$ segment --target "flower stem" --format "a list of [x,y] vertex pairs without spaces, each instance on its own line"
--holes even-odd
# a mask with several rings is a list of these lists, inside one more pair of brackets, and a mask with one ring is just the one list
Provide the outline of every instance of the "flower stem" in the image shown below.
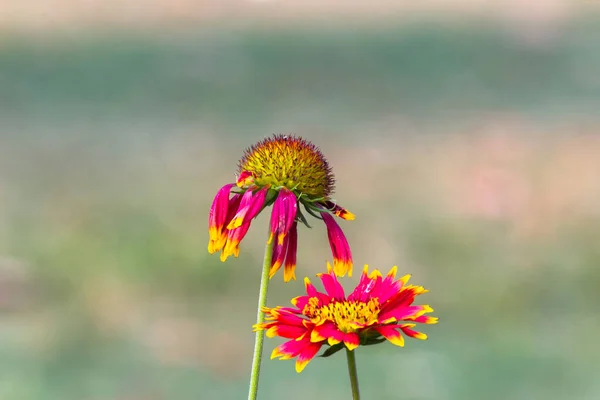
[[357,370],[356,365],[355,352],[350,350],[346,348],[347,361],[350,380],[352,392],[352,400],[360,400],[359,388],[358,381]]
[[[263,323],[265,318],[262,308],[266,306],[268,285],[269,281],[269,271],[271,266],[273,250],[275,240],[271,240],[265,247],[265,251],[261,279],[259,293],[257,316],[257,324]],[[257,396],[259,378],[262,355],[264,340],[264,330],[260,330],[256,332],[253,358],[251,370],[251,376],[249,388],[248,400],[256,400]]]

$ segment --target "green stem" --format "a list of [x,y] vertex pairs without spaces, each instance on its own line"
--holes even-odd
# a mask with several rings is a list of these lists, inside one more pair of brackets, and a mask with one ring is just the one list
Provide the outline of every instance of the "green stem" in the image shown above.
[[[262,272],[259,293],[257,316],[257,324],[264,323],[265,317],[262,308],[266,306],[267,296],[267,291],[269,280],[269,272],[271,265],[274,244],[275,240],[271,240],[271,242],[266,244]],[[249,388],[248,400],[256,400],[257,396],[259,378],[264,340],[264,330],[261,330],[256,333],[253,358],[251,372],[251,376]]]
[[352,400],[360,400],[359,388],[358,381],[357,370],[356,365],[355,352],[350,350],[346,348],[347,359],[348,369],[350,380],[352,392]]

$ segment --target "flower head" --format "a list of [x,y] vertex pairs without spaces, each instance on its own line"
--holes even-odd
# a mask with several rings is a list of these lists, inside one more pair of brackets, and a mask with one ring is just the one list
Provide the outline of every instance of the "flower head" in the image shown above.
[[238,257],[240,243],[248,231],[252,220],[265,208],[272,205],[270,228],[269,243],[273,242],[273,253],[270,274],[271,278],[283,265],[285,282],[295,278],[298,221],[309,226],[300,206],[309,214],[324,221],[333,255],[335,272],[341,276],[352,273],[352,256],[346,237],[332,215],[348,220],[354,219],[354,215],[332,201],[330,197],[334,188],[334,178],[331,168],[318,148],[309,142],[298,137],[286,135],[276,135],[261,141],[247,149],[239,163],[236,183],[230,183],[222,187],[215,197],[209,213],[209,238],[208,251],[212,254],[221,250],[221,260],[224,261],[230,256]]
[[418,323],[432,324],[437,323],[437,318],[425,315],[434,310],[427,305],[412,305],[415,297],[428,291],[424,287],[408,285],[409,275],[396,280],[397,267],[393,267],[385,277],[377,270],[368,271],[368,265],[364,268],[360,281],[352,293],[346,297],[333,269],[328,262],[328,272],[317,275],[321,280],[326,293],[319,292],[305,277],[306,296],[299,296],[292,300],[293,307],[262,308],[266,315],[266,322],[254,325],[255,331],[265,330],[268,337],[280,336],[289,340],[274,349],[271,358],[278,358],[284,360],[296,358],[296,371],[301,372],[307,364],[319,351],[323,345],[330,345],[327,356],[344,347],[352,351],[360,345],[371,345],[387,340],[398,346],[404,346],[404,336],[420,339],[427,339],[426,334],[411,329]]

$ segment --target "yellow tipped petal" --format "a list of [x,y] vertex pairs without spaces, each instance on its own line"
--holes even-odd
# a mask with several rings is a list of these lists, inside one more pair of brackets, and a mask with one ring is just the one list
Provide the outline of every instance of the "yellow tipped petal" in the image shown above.
[[302,360],[304,361],[297,360],[295,365],[295,369],[297,373],[301,373],[302,371],[306,366],[309,362],[311,360]]
[[288,282],[293,279],[294,280],[296,280],[295,272],[294,269],[291,269],[286,267],[284,270],[284,282]]
[[327,340],[329,345],[332,346],[333,346],[340,343],[341,341],[333,337],[329,337]]
[[333,270],[333,269],[330,263],[329,262],[328,260],[327,262],[327,273],[331,273]]
[[282,357],[284,354],[280,352],[278,348],[276,347],[272,352],[270,358],[271,359],[277,358],[278,357]]
[[393,266],[390,270],[387,275],[388,277],[395,278],[397,271],[397,266]]
[[404,339],[402,335],[397,335],[399,336],[388,337],[387,339],[393,344],[400,347],[404,347]]
[[408,275],[405,275],[401,278],[400,279],[401,282],[402,280],[403,286],[405,286],[411,277],[411,275],[410,274],[406,274]]
[[369,278],[370,279],[376,279],[378,277],[382,277],[381,272],[379,270],[375,269],[370,273]]
[[305,277],[304,280],[305,289],[308,288],[309,285],[311,285],[311,283],[308,277]]
[[234,217],[229,223],[226,228],[229,230],[232,230],[241,226],[243,222],[243,217]]
[[358,347],[360,345],[355,343],[344,342],[345,346],[349,349],[348,350],[352,351]]

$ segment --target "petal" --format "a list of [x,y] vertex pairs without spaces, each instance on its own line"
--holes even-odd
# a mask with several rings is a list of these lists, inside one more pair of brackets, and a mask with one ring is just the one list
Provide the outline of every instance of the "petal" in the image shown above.
[[269,242],[275,237],[277,237],[277,243],[282,244],[285,237],[290,230],[295,220],[297,212],[297,199],[294,193],[284,188],[280,190],[274,203],[271,216]]
[[344,336],[344,340],[343,338],[344,343],[349,350],[353,350],[357,348],[358,347],[360,343],[360,339],[358,334],[356,333],[350,332],[352,333],[346,333]]
[[231,230],[240,227],[244,221],[246,215],[249,211],[253,194],[252,190],[248,189],[243,195],[238,209],[235,215],[232,219],[227,226],[227,229]]
[[299,353],[295,366],[296,373],[300,373],[306,366],[314,357],[318,353],[322,346],[322,343],[311,343],[304,347],[300,354]]
[[323,204],[327,210],[331,211],[332,213],[341,218],[347,220],[354,220],[355,218],[354,214],[353,214],[344,208],[330,201],[324,201]]
[[228,184],[220,188],[215,197],[211,206],[209,213],[209,230],[215,228],[222,228],[224,224],[227,214],[230,192],[234,184]]
[[338,330],[336,326],[333,322],[328,321],[320,325],[315,326],[312,331],[310,339],[312,342],[319,342],[327,340],[332,339],[337,343],[344,340],[344,333]]
[[234,184],[228,184],[219,189],[210,208],[208,221],[209,225],[209,236],[210,238],[208,248],[209,253],[212,254],[217,251],[221,250],[225,242],[226,235],[223,234],[223,230],[227,218],[229,207],[229,201],[230,191],[233,185]]
[[271,279],[280,268],[283,264],[286,257],[286,253],[288,246],[289,237],[286,236],[282,244],[275,243],[273,250],[271,263],[271,267],[269,272],[269,276]]
[[295,273],[296,262],[297,246],[297,222],[294,222],[290,230],[288,240],[284,269],[284,281],[288,283],[291,279],[296,280]]
[[395,308],[387,309],[379,314],[379,320],[384,321],[388,320],[392,317],[395,321],[399,321],[419,316],[426,312],[425,306],[402,306]]
[[322,212],[321,215],[327,228],[328,237],[334,260],[334,270],[337,276],[344,276],[347,272],[350,277],[352,273],[352,258],[351,251],[346,238],[343,232],[337,223],[330,214],[326,212]]
[[423,333],[415,331],[409,328],[409,326],[415,326],[412,324],[409,324],[405,325],[401,325],[400,328],[402,329],[403,333],[410,337],[417,339],[423,340],[427,340],[427,335]]
[[236,182],[237,186],[240,187],[246,187],[251,185],[254,183],[255,175],[253,172],[245,171],[245,170],[240,173],[240,174]]
[[254,193],[250,188],[243,195],[237,212],[226,228],[230,230],[240,227],[243,223],[248,223],[262,210],[268,190],[266,186]]
[[370,298],[375,297],[372,294],[378,283],[377,275],[369,274],[368,269],[368,265],[365,265],[358,284],[352,293],[348,296],[348,300],[366,302],[368,302]]
[[289,325],[276,325],[271,327],[267,330],[266,335],[270,338],[277,336],[292,339],[296,339],[300,337],[307,332],[306,328],[302,327],[295,326]]
[[338,301],[345,301],[345,296],[344,289],[337,279],[335,273],[331,269],[328,262],[328,270],[331,272],[325,273],[321,273],[317,275],[321,280],[324,288],[328,295],[332,298]]
[[374,329],[393,344],[402,347],[404,346],[404,339],[399,331],[397,329],[400,327],[397,325],[381,325],[373,327]]
[[274,349],[271,355],[271,359],[275,358],[286,359],[290,359],[297,356],[301,352],[303,348],[310,344],[311,342],[307,340],[297,341],[299,340],[290,340],[278,346]]
[[229,231],[227,236],[227,240],[223,249],[221,256],[221,261],[225,261],[229,256],[233,255],[238,258],[239,252],[239,245],[240,243],[247,233],[250,227],[250,222],[247,222],[239,227]]
[[411,318],[409,319],[419,323],[428,324],[434,324],[438,323],[438,318],[424,315],[422,315],[420,316],[415,318]]

